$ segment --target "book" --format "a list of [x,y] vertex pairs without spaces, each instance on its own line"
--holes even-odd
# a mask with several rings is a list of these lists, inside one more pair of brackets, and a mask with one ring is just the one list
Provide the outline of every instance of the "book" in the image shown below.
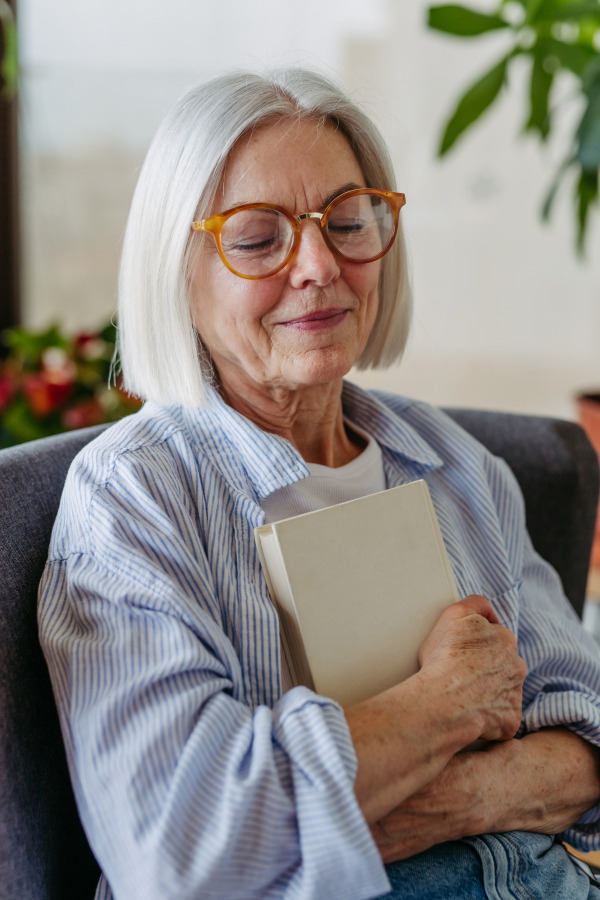
[[376,695],[419,671],[418,651],[444,609],[460,598],[427,485],[421,480],[378,493],[255,528],[257,547],[270,594],[280,620],[282,644],[294,686],[303,685],[333,699],[345,708]]

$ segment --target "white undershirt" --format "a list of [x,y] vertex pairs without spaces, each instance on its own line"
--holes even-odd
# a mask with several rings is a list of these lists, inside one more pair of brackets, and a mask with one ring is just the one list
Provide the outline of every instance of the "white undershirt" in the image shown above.
[[[291,485],[281,488],[264,498],[262,507],[266,514],[266,524],[327,507],[382,491],[387,488],[382,456],[379,445],[369,434],[355,425],[348,422],[348,426],[367,441],[367,445],[358,457],[346,465],[336,468],[315,464],[307,464],[310,473],[308,477]],[[288,692],[293,686],[283,650],[280,646],[281,659],[282,693]]]
[[310,473],[308,477],[291,485],[281,488],[264,498],[262,507],[266,514],[265,522],[269,523],[327,507],[385,490],[387,488],[380,447],[370,435],[355,425],[348,422],[348,426],[367,441],[367,445],[359,456],[345,465],[335,468],[312,463],[307,464]]

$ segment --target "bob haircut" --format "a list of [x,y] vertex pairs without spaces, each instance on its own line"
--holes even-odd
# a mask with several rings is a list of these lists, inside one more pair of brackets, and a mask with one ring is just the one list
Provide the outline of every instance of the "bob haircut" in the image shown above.
[[[192,221],[209,216],[231,150],[243,135],[263,125],[290,119],[314,120],[317,125],[331,124],[347,137],[369,187],[395,191],[393,168],[384,140],[372,122],[339,88],[320,73],[299,68],[281,68],[264,76],[248,72],[235,72],[217,77],[191,88],[166,115],[150,147],[137,184],[125,234],[119,282],[119,350],[125,389],[137,396],[163,404],[201,406],[206,398],[204,382],[211,374],[210,360],[193,325],[190,306],[190,271],[197,252],[190,229]],[[400,227],[395,243],[382,260],[379,289],[379,309],[373,329],[356,366],[361,369],[387,367],[401,358],[407,340],[411,311],[411,299],[404,238]]]

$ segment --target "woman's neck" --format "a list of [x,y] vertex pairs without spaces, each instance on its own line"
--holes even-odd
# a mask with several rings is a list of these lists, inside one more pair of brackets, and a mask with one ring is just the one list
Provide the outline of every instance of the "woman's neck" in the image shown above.
[[234,377],[220,378],[220,392],[226,403],[266,432],[278,435],[290,441],[307,463],[319,464],[335,468],[347,464],[360,455],[365,446],[364,439],[352,431],[348,431],[344,426],[341,397],[343,382],[341,378],[329,383],[292,390],[285,388],[264,388],[244,378],[239,381]]

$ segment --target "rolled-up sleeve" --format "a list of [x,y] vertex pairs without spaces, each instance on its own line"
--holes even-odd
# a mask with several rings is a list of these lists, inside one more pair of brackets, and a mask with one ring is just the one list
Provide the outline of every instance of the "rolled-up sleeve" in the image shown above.
[[[86,832],[116,900],[292,898],[361,900],[383,894],[390,888],[381,860],[353,792],[357,761],[341,707],[303,688],[295,688],[273,705],[251,708],[243,701],[239,660],[219,621],[218,603],[212,595],[210,567],[197,546],[192,554],[185,532],[195,526],[182,504],[165,515],[139,505],[137,515],[125,521],[122,505],[97,490],[85,540],[56,540],[40,587],[40,633],[55,692],[76,799]],[[57,527],[68,535],[75,488],[72,478]]]
[[[561,583],[554,569],[535,552],[525,531],[518,625],[519,652],[529,666],[524,688],[523,718],[520,735],[549,727],[564,726],[600,748],[600,650],[591,635],[585,631],[564,595]],[[584,851],[600,849],[600,805],[587,812],[577,824],[562,835],[564,840]]]

